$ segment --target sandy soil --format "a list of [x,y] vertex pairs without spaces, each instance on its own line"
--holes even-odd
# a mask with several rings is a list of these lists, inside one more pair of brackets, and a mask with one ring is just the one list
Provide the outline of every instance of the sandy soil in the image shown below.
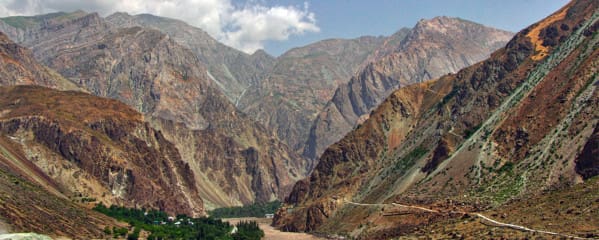
[[232,224],[236,224],[238,222],[242,220],[253,220],[259,223],[260,228],[264,231],[265,235],[264,240],[278,240],[282,239],[289,240],[314,240],[323,239],[309,234],[303,233],[286,232],[282,232],[270,226],[272,219],[262,218],[231,218],[227,219],[223,219],[223,221],[227,221]]

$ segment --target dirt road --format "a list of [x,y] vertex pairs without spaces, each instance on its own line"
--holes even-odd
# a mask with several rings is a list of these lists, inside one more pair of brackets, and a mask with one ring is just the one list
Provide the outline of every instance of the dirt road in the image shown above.
[[[542,230],[532,229],[519,225],[506,223],[495,220],[485,216],[479,213],[471,213],[459,211],[451,211],[451,213],[466,214],[472,214],[495,226],[502,227],[510,228],[523,231],[534,232],[551,235],[574,239],[589,239],[570,235],[548,231]],[[388,205],[401,206],[399,207],[418,209],[426,212],[437,213],[442,213],[437,210],[430,209],[418,206],[409,205],[405,205],[397,203],[385,204],[376,204],[358,203],[350,201],[345,201],[346,203],[354,205],[365,206],[375,206]]]
[[255,221],[259,223],[259,227],[264,231],[265,235],[264,240],[278,240],[282,239],[289,240],[314,240],[323,239],[309,234],[303,233],[287,232],[283,232],[276,229],[269,225],[273,219],[261,218],[231,218],[227,219],[223,219],[223,221],[226,221],[232,224],[236,224],[238,222],[242,220],[251,220]]

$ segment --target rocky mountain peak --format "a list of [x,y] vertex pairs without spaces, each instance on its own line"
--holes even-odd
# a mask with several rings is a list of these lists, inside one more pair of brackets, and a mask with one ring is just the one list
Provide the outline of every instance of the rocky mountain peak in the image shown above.
[[[406,41],[424,40],[430,42],[434,42],[450,40],[455,41],[459,44],[464,39],[469,38],[473,39],[475,43],[482,43],[483,41],[487,44],[504,43],[506,36],[511,36],[514,34],[512,33],[489,27],[470,21],[459,18],[442,16],[429,19],[422,19],[416,24]],[[494,42],[493,39],[497,39]]]
[[106,21],[114,28],[138,26],[146,28],[150,28],[158,30],[166,34],[178,44],[190,49],[207,69],[211,81],[215,82],[231,103],[236,103],[244,91],[249,87],[258,83],[274,65],[274,57],[267,55],[262,55],[262,57],[255,57],[225,45],[219,42],[202,29],[190,25],[182,21],[169,18],[156,16],[149,14],[130,15],[121,13],[116,13],[107,17]]
[[46,14],[42,15],[32,16],[13,16],[2,18],[2,21],[15,28],[20,29],[27,29],[39,27],[41,25],[68,21],[74,19],[80,18],[89,14],[83,10],[78,10],[73,12],[59,12]]
[[78,12],[67,13],[63,15],[45,19],[40,23],[40,28],[44,29],[53,30],[57,30],[61,28],[70,27],[83,27],[91,25],[96,25],[101,24],[103,20],[98,13],[88,13],[81,11],[76,11]]
[[[262,49],[259,49],[252,54],[251,57],[254,61],[255,64],[268,65],[272,64],[275,60],[275,58]],[[265,67],[267,66],[263,66],[263,68]]]
[[411,84],[426,81],[450,73],[456,72],[460,69],[484,59],[493,51],[503,46],[513,34],[509,32],[488,27],[458,18],[444,17],[438,17],[433,19],[421,20],[411,30],[400,30],[373,54],[359,72],[353,75],[352,79],[347,83],[339,86],[332,98],[317,116],[310,131],[310,135],[307,139],[304,155],[310,158],[317,158],[325,148],[341,138],[360,121],[367,118],[367,114],[395,89]]
[[438,32],[446,34],[448,30],[452,29],[456,29],[457,23],[461,22],[461,19],[444,16],[439,16],[431,19],[422,19],[418,21],[414,28],[415,32],[430,31]]
[[[260,67],[265,67],[261,59],[253,60],[249,55],[233,51],[229,52],[213,39],[208,39],[207,44],[196,40],[201,39],[203,32],[195,28],[149,15],[129,16],[125,14],[118,14],[113,17],[129,18],[131,24],[118,25],[107,22],[96,14],[90,14],[66,21],[51,21],[50,27],[30,29],[23,36],[22,43],[31,48],[37,60],[58,71],[62,75],[98,96],[117,99],[143,114],[146,121],[162,133],[166,141],[172,142],[195,175],[194,183],[209,208],[263,202],[279,199],[289,191],[294,180],[304,176],[303,159],[278,141],[267,129],[235,108],[220,90],[220,77],[235,72],[244,74]],[[230,67],[248,67],[235,71],[228,69],[218,76],[214,70],[222,69],[226,62]],[[247,58],[246,66],[234,63],[241,58]],[[223,64],[214,64],[218,60]]]
[[[596,214],[583,210],[576,216],[533,206],[557,201],[561,207],[580,205],[576,209],[597,209],[597,191],[586,190],[591,196],[588,201],[578,197],[548,198],[571,190],[597,186],[597,130],[599,98],[597,71],[599,53],[597,31],[599,25],[598,2],[590,0],[575,0],[559,11],[515,35],[505,46],[495,51],[485,60],[432,80],[393,90],[373,111],[364,112],[369,118],[325,150],[310,177],[297,183],[287,199],[287,204],[274,219],[275,225],[294,231],[314,231],[347,235],[359,239],[393,238],[412,232],[416,235],[431,234],[435,231],[420,231],[424,225],[443,232],[448,225],[459,222],[459,232],[469,232],[480,238],[488,238],[494,233],[479,222],[465,227],[463,219],[472,217],[471,213],[454,215],[457,209],[486,216],[486,211],[502,212],[511,207],[525,211],[512,210],[512,223],[525,218],[528,226],[551,219],[560,219],[555,226],[543,225],[552,231],[570,233],[574,236],[597,236]],[[360,84],[350,85],[345,94],[352,96],[337,104],[339,111],[333,109],[320,116],[331,122],[327,115],[340,117],[365,103],[353,100],[364,97],[350,92],[376,92],[376,86],[364,90],[360,86],[374,83],[379,86],[394,81],[393,68],[370,68],[356,79]],[[462,36],[462,47],[453,49],[472,49],[478,42],[468,42],[470,34]],[[426,211],[413,212],[395,208],[401,205]],[[537,196],[543,203],[531,204],[522,202]],[[448,53],[434,47],[432,54],[441,53],[445,59]],[[400,56],[404,58],[421,51],[416,50]],[[326,137],[328,124],[320,128]],[[539,44],[554,43],[543,50]],[[401,73],[410,69],[396,67]],[[425,43],[417,40],[411,46]],[[405,62],[396,66],[410,66]]]
[[255,51],[252,55],[254,57],[266,57],[270,56],[266,51],[262,49],[259,49]]

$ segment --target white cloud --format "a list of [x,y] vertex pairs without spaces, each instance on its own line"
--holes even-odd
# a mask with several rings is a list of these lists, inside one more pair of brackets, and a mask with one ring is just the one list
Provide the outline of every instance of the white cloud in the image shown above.
[[293,6],[266,6],[256,1],[251,0],[242,6],[232,4],[231,0],[88,0],[84,1],[80,0],[0,0],[0,16],[25,15],[32,15],[60,11],[74,11],[79,9],[90,12],[97,12],[104,16],[117,11],[126,12],[133,14],[148,13],[161,16],[179,19],[203,29],[217,39],[231,46],[246,52],[251,53],[263,47],[264,42],[270,40],[285,41],[292,35],[299,35],[309,32],[316,32],[320,30],[316,23],[314,13],[310,12],[307,3],[303,7]]
[[229,23],[237,30],[229,31],[224,31],[225,35],[222,39],[225,43],[236,46],[247,51],[252,51],[261,48],[264,40],[278,40],[280,41],[287,40],[290,35],[298,35],[307,32],[318,32],[320,28],[316,27],[314,14],[308,11],[307,5],[301,10],[294,7],[284,6],[267,7],[256,5],[232,12],[230,16]]

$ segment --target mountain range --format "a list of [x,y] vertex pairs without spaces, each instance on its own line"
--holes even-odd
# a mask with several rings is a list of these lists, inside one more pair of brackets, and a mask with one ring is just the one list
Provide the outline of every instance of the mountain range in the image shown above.
[[463,68],[485,59],[493,51],[504,45],[513,34],[456,18],[438,17],[433,19],[419,21],[414,28],[407,32],[401,31],[394,35],[370,57],[367,63],[346,83],[339,86],[330,100],[322,109],[314,120],[307,137],[303,153],[306,157],[314,159],[320,156],[326,147],[341,139],[351,129],[366,118],[372,109],[376,106],[393,91],[400,87],[433,79],[448,73],[454,73]]
[[428,80],[463,68],[487,57],[489,53],[505,44],[513,34],[456,18],[438,17],[430,20],[422,20],[411,29],[405,28],[388,37],[363,37],[355,39],[331,39],[293,49],[278,57],[275,65],[267,77],[252,87],[242,96],[238,107],[268,127],[293,150],[311,160],[308,171],[315,165],[314,161],[327,146],[335,142],[353,128],[359,117],[365,115],[392,91],[398,87]]
[[[573,1],[549,17],[521,31],[502,48],[493,53],[488,59],[434,80],[401,88],[395,91],[376,108],[367,119],[339,141],[326,149],[310,176],[298,182],[275,218],[274,224],[284,230],[333,233],[360,239],[370,239],[426,235],[436,238],[459,238],[458,235],[479,238],[516,238],[529,237],[543,231],[555,233],[559,236],[581,236],[596,237],[599,211],[597,185],[597,134],[599,93],[597,33],[599,16],[597,1]],[[494,230],[486,225],[510,227],[521,231]]]
[[55,16],[31,17],[39,20],[22,29],[9,26],[5,32],[13,32],[13,39],[21,39],[22,44],[31,48],[35,59],[53,69],[69,81],[95,95],[119,100],[145,115],[144,120],[163,134],[165,138],[176,146],[182,158],[190,167],[195,174],[194,184],[209,207],[228,206],[270,201],[284,197],[295,180],[306,174],[302,167],[302,158],[292,152],[265,128],[235,108],[210,77],[206,66],[188,49],[178,44],[168,35],[154,29],[136,26],[127,28],[116,28],[95,13],[74,12]]
[[[580,236],[596,236],[597,217],[598,132],[597,55],[597,4],[590,0],[575,0],[549,17],[515,34],[457,18],[441,17],[420,20],[413,28],[404,28],[389,36],[366,36],[353,39],[329,39],[293,49],[276,58],[261,50],[249,55],[220,43],[205,32],[182,21],[145,14],[135,15],[119,12],[106,17],[81,11],[0,18],[0,194],[0,228],[4,222],[17,231],[32,231],[58,236],[94,238],[103,236],[103,227],[123,224],[89,210],[96,203],[159,209],[173,215],[204,216],[209,209],[285,200],[284,206],[276,214],[273,225],[283,230],[341,235],[361,239],[384,239],[396,237],[429,235],[438,238],[458,238],[458,234],[481,237],[530,237],[527,231],[488,230],[488,222],[501,226],[501,221]],[[564,220],[545,229],[543,224],[548,216]],[[532,203],[542,203],[547,208],[533,210]]]
[[[276,59],[259,52],[253,55],[248,55],[221,44],[199,29],[180,21],[145,14],[132,16],[125,13],[116,13],[104,18],[95,13],[77,12],[57,13],[31,17],[9,17],[0,22],[0,29],[14,39],[32,50],[34,58],[55,74],[61,84],[32,81],[28,83],[64,90],[80,89],[95,95],[119,100],[142,113],[147,121],[178,149],[182,158],[195,173],[196,187],[208,208],[245,204],[282,199],[290,190],[293,183],[306,175],[315,166],[314,156],[302,157],[311,122],[332,96],[334,89],[344,83],[368,61],[411,42],[403,39],[413,33],[430,31],[417,25],[413,30],[404,29],[389,37],[364,37],[353,40],[331,39],[293,50]],[[508,36],[507,33],[457,19],[443,18],[449,21],[442,28],[486,30],[481,36],[492,38],[491,33]],[[480,58],[493,49],[482,47],[474,58]],[[440,49],[453,44],[451,37],[444,37],[447,41],[440,44]],[[329,145],[333,138],[323,142],[318,140],[311,141]],[[337,136],[349,131],[350,127],[346,131],[334,132]],[[291,101],[298,105],[289,109]],[[468,62],[457,64],[465,66]]]

